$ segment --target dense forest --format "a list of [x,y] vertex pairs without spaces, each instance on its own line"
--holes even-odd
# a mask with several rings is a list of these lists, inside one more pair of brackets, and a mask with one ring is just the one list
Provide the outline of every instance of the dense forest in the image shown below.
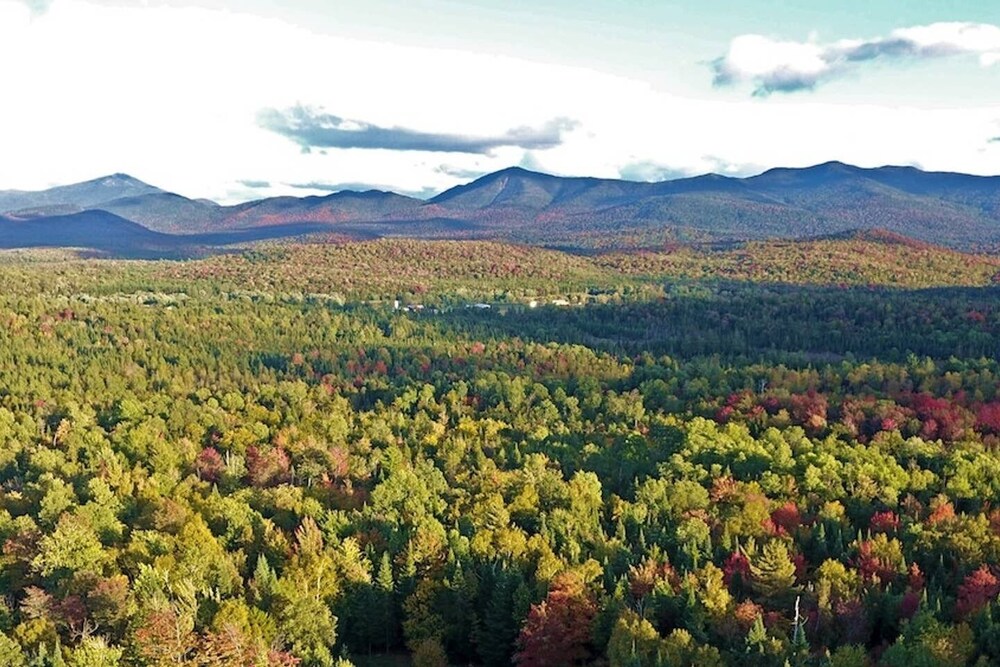
[[62,251],[5,254],[0,266],[0,667],[460,665],[757,666],[922,667],[1000,664],[1000,294],[998,261],[880,236],[727,248],[583,256],[490,243],[391,241],[337,245],[272,245],[194,262],[83,260]]

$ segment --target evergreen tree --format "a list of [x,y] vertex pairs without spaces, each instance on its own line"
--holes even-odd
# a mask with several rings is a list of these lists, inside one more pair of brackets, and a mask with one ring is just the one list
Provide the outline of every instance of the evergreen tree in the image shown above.
[[398,640],[398,634],[397,603],[395,597],[395,586],[391,562],[388,551],[383,551],[374,584],[374,599],[372,624],[380,633],[379,642],[383,651],[387,651],[394,646]]
[[516,580],[506,569],[502,568],[497,571],[485,610],[477,630],[477,645],[480,658],[486,667],[498,667],[511,664],[519,629],[514,616],[514,600]]
[[750,566],[753,589],[769,600],[777,602],[786,601],[795,584],[795,566],[790,557],[787,548],[783,542],[776,540],[771,540],[764,545],[760,554],[751,560]]

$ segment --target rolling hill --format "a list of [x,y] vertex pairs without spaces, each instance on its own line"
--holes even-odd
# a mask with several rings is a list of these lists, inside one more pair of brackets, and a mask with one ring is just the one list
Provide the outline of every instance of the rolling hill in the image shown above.
[[157,267],[158,276],[188,283],[208,280],[214,287],[229,290],[257,290],[268,293],[332,294],[367,299],[405,297],[415,302],[446,293],[525,303],[532,299],[573,294],[580,303],[606,292],[608,287],[640,289],[680,280],[835,286],[877,286],[898,288],[979,287],[1000,283],[1000,258],[968,254],[909,239],[880,229],[819,239],[755,241],[724,249],[680,248],[671,252],[618,252],[584,255],[528,246],[488,241],[435,241],[408,239],[383,239],[347,244],[311,243],[278,244],[256,247],[253,252],[218,255],[194,261]]
[[595,256],[594,263],[601,267],[624,275],[669,278],[725,280],[770,283],[834,285],[873,285],[912,288],[925,288],[947,286],[983,286],[1000,283],[1000,257],[970,254],[915,240],[886,230],[874,229],[837,234],[816,239],[754,241],[728,248],[716,249],[683,247],[670,252],[616,252]]
[[[857,230],[880,229],[960,250],[1000,250],[1000,178],[929,172],[909,167],[858,168],[835,161],[803,169],[778,168],[746,179],[712,175],[654,183],[542,174],[515,167],[492,173],[448,190],[427,201],[383,191],[343,191],[324,196],[268,198],[227,207],[170,193],[122,174],[39,192],[0,192],[0,214],[11,220],[61,220],[84,211],[101,210],[157,233],[181,236],[239,233],[255,236],[246,230],[270,229],[263,236],[300,235],[303,225],[349,237],[395,236],[416,238],[497,240],[578,249],[653,249],[677,242],[733,243],[754,240],[822,237]],[[48,244],[67,245],[78,240],[65,225],[52,224]],[[194,239],[177,239],[175,245],[193,244]]]

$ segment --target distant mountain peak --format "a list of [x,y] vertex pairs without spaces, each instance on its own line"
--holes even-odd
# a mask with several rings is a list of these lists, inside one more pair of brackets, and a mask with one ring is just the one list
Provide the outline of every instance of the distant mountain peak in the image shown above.
[[516,174],[525,175],[547,175],[540,172],[533,171],[517,165],[513,165],[486,175],[487,176],[512,175]]
[[343,198],[372,199],[382,199],[396,197],[406,197],[390,191],[374,189],[363,190],[345,189],[330,194],[324,197],[328,199]]
[[826,175],[835,174],[856,174],[866,171],[860,167],[833,160],[822,163],[803,167],[776,167],[767,170],[753,179],[775,175],[796,174]]
[[551,179],[562,178],[590,178],[588,177],[561,176],[535,169],[531,169],[520,166],[513,166],[506,169],[509,173],[527,177],[538,177]]
[[97,178],[90,182],[105,187],[141,187],[154,189],[158,189],[126,173],[118,172]]
[[129,175],[121,173],[114,173],[84,182],[60,186],[41,191],[0,192],[0,211],[12,211],[28,209],[41,209],[66,211],[96,208],[117,199],[153,194],[164,193],[160,189],[145,183]]
[[272,197],[231,206],[190,199],[161,190],[121,172],[40,192],[0,192],[0,214],[38,221],[86,210],[107,211],[158,232],[205,232],[309,224],[336,226],[336,230],[368,235],[511,239],[572,247],[658,247],[665,239],[729,242],[773,238],[822,238],[826,235],[847,234],[841,238],[900,246],[927,241],[955,248],[1000,249],[1000,177],[928,172],[913,166],[858,167],[835,160],[807,167],[777,168],[749,178],[712,174],[655,182],[552,175],[513,165],[452,188],[427,201],[362,184],[308,197]]
[[562,177],[547,173],[528,169],[520,166],[511,166],[500,170],[486,174],[474,180],[470,184],[486,182],[504,178],[514,178],[532,180],[579,180],[580,177]]

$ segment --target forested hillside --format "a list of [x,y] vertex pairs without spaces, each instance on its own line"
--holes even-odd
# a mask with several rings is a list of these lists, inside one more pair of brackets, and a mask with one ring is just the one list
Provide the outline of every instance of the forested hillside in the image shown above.
[[607,253],[584,255],[492,242],[430,241],[387,239],[362,243],[328,244],[321,243],[260,246],[246,253],[217,256],[182,264],[165,263],[156,276],[195,280],[218,287],[304,292],[376,299],[394,294],[418,301],[431,298],[455,301],[474,294],[521,305],[534,296],[576,294],[576,301],[606,300],[609,294],[658,288],[662,280],[721,280],[745,282],[826,285],[872,285],[911,288],[951,286],[987,286],[995,283],[1000,273],[1000,257],[956,252],[880,231],[844,237],[805,241],[755,242],[720,248],[680,246],[657,252]]
[[56,251],[7,254],[0,265],[0,665],[272,665],[627,665],[982,666],[1000,663],[1000,366],[996,359],[1000,330],[996,262],[878,235],[783,246],[586,257],[487,243],[383,241],[362,244],[265,246],[234,255],[187,262],[84,261]]

